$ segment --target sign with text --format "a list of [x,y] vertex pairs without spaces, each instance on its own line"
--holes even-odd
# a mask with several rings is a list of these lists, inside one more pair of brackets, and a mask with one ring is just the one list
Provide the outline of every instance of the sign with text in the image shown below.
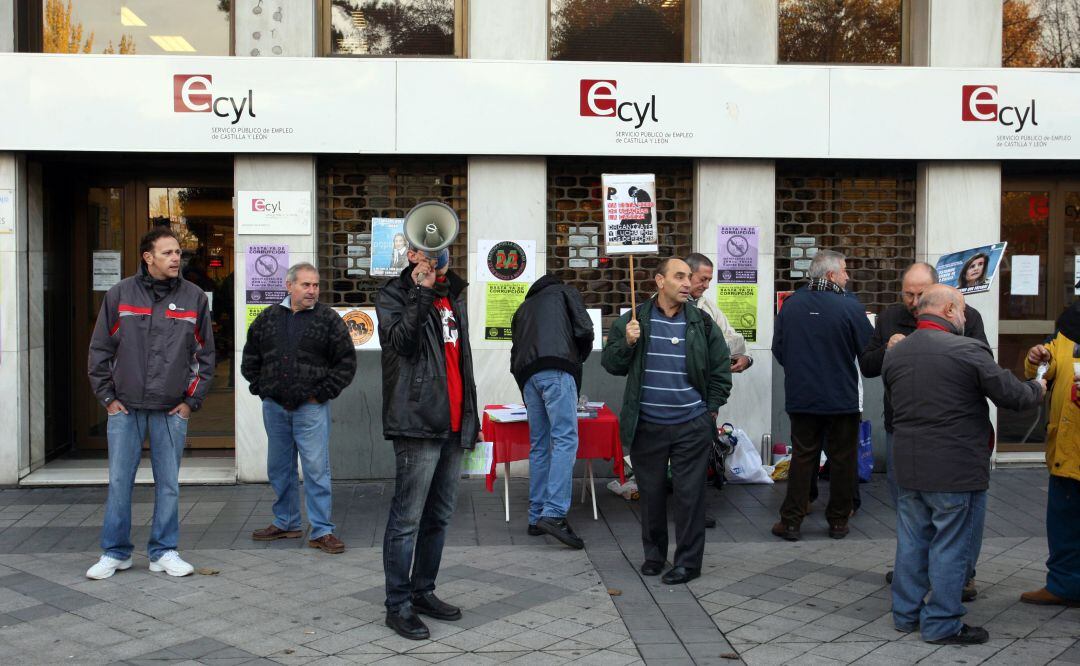
[[348,329],[355,350],[370,349],[380,349],[380,341],[377,330],[378,326],[377,314],[374,308],[355,308],[339,307],[335,309],[342,318]]
[[479,239],[477,243],[476,279],[480,282],[535,282],[536,266],[536,242],[532,240],[489,240]]
[[603,195],[606,255],[656,253],[658,249],[658,239],[655,210],[655,174],[602,174],[602,197]]
[[237,226],[237,234],[288,235],[307,235],[311,233],[312,219],[311,191],[239,191],[236,198],[237,204],[236,216]]
[[991,287],[1008,244],[1003,242],[991,245],[982,246],[944,255],[937,261],[936,268],[940,283],[954,287],[966,294],[986,292]]
[[756,284],[757,280],[759,237],[759,227],[747,226],[732,226],[720,225],[718,230],[717,263],[715,269],[715,278],[718,283],[747,283]]
[[248,247],[245,257],[246,281],[245,287],[247,304],[279,304],[286,296],[285,280],[289,264],[289,249],[287,245],[256,244]]

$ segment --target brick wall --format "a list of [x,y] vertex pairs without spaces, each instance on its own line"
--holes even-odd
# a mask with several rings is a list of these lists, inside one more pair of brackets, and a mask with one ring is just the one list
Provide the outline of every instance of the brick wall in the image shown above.
[[318,252],[321,277],[322,300],[332,306],[374,306],[375,294],[386,278],[369,277],[371,219],[375,217],[402,218],[415,204],[431,200],[441,201],[455,210],[461,221],[461,232],[450,249],[452,264],[457,272],[464,275],[467,267],[467,187],[466,183],[467,163],[463,157],[381,157],[377,158],[357,157],[338,157],[320,158],[318,164]]
[[856,293],[868,311],[877,313],[899,299],[901,273],[914,259],[915,229],[915,168],[913,163],[850,163],[778,162],[777,167],[776,206],[776,291],[792,290],[806,283],[805,269],[815,249],[833,249],[846,255],[850,281],[848,288]]
[[561,158],[548,158],[548,270],[581,292],[587,307],[602,309],[604,330],[618,316],[622,308],[630,306],[629,258],[625,256],[606,258],[603,252],[603,222],[601,179],[602,173],[655,173],[657,193],[655,197],[660,251],[658,255],[635,255],[635,274],[638,302],[654,293],[653,271],[662,256],[684,256],[692,251],[693,170],[691,160],[669,159]]

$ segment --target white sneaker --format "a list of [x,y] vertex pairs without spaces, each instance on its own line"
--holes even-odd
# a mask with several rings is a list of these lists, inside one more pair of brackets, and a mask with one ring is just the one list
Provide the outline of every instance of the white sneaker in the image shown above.
[[193,573],[194,567],[183,560],[175,550],[168,550],[156,561],[149,562],[149,570],[152,572],[164,572],[171,576],[181,577],[189,575]]
[[95,564],[87,570],[86,577],[92,579],[101,580],[111,577],[118,570],[125,570],[131,568],[132,564],[132,560],[130,557],[125,560],[120,560],[103,554]]

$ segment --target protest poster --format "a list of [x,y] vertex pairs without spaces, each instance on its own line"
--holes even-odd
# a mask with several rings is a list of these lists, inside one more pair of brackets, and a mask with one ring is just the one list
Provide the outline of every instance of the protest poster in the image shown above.
[[341,316],[346,325],[355,350],[372,349],[381,349],[377,330],[378,322],[376,311],[372,308],[360,308],[338,307],[334,310]]
[[724,314],[733,328],[748,342],[756,342],[757,326],[757,298],[758,288],[756,284],[717,284],[716,289],[716,305]]
[[245,287],[247,304],[271,304],[280,303],[286,296],[285,279],[289,264],[289,249],[287,245],[279,244],[256,244],[248,246],[245,258],[246,274],[246,283]]
[[654,253],[658,252],[658,238],[655,211],[655,174],[602,174],[602,188],[604,195],[604,211],[606,255]]
[[514,314],[523,302],[530,285],[524,282],[488,282],[485,297],[485,315],[484,319],[485,335],[485,340],[512,340],[511,322]]
[[723,225],[718,227],[718,236],[716,274],[716,283],[733,283],[756,284],[757,280],[759,243],[759,228],[752,226],[731,226]]
[[246,305],[245,329],[249,328],[253,322],[257,317],[268,305],[264,304]]
[[374,277],[391,277],[399,275],[408,265],[408,244],[403,231],[404,225],[404,220],[400,218],[373,218],[371,229],[370,275]]
[[986,292],[991,287],[1006,249],[1007,243],[1003,242],[968,249],[944,255],[937,261],[936,268],[940,283],[954,287],[966,294]]
[[480,282],[533,282],[536,278],[536,240],[489,240],[479,239],[477,245],[476,280]]

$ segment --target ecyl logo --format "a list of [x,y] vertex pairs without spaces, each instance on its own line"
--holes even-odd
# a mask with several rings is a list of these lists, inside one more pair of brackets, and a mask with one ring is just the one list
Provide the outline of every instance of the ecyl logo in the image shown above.
[[580,115],[588,117],[610,117],[617,118],[624,122],[636,122],[633,129],[639,129],[648,120],[658,123],[656,108],[656,94],[650,96],[650,100],[642,105],[637,102],[624,101],[620,103],[617,98],[617,80],[593,80],[581,79],[580,84]]
[[212,91],[212,74],[178,74],[173,76],[173,90],[174,112],[183,113],[195,112],[200,113],[212,112],[219,117],[232,119],[230,124],[237,124],[246,111],[247,115],[254,119],[253,102],[253,91],[249,89],[246,97],[240,98],[239,105],[234,97],[214,97]]
[[1021,132],[1028,122],[1033,126],[1038,126],[1036,118],[1036,103],[1033,98],[1027,107],[1015,106],[1000,106],[998,99],[998,85],[962,85],[962,120],[968,122],[996,122],[1008,127],[1015,127],[1014,132]]
[[276,202],[269,202],[261,198],[255,198],[251,200],[251,208],[252,212],[257,212],[276,213],[281,212],[282,208],[280,201]]

